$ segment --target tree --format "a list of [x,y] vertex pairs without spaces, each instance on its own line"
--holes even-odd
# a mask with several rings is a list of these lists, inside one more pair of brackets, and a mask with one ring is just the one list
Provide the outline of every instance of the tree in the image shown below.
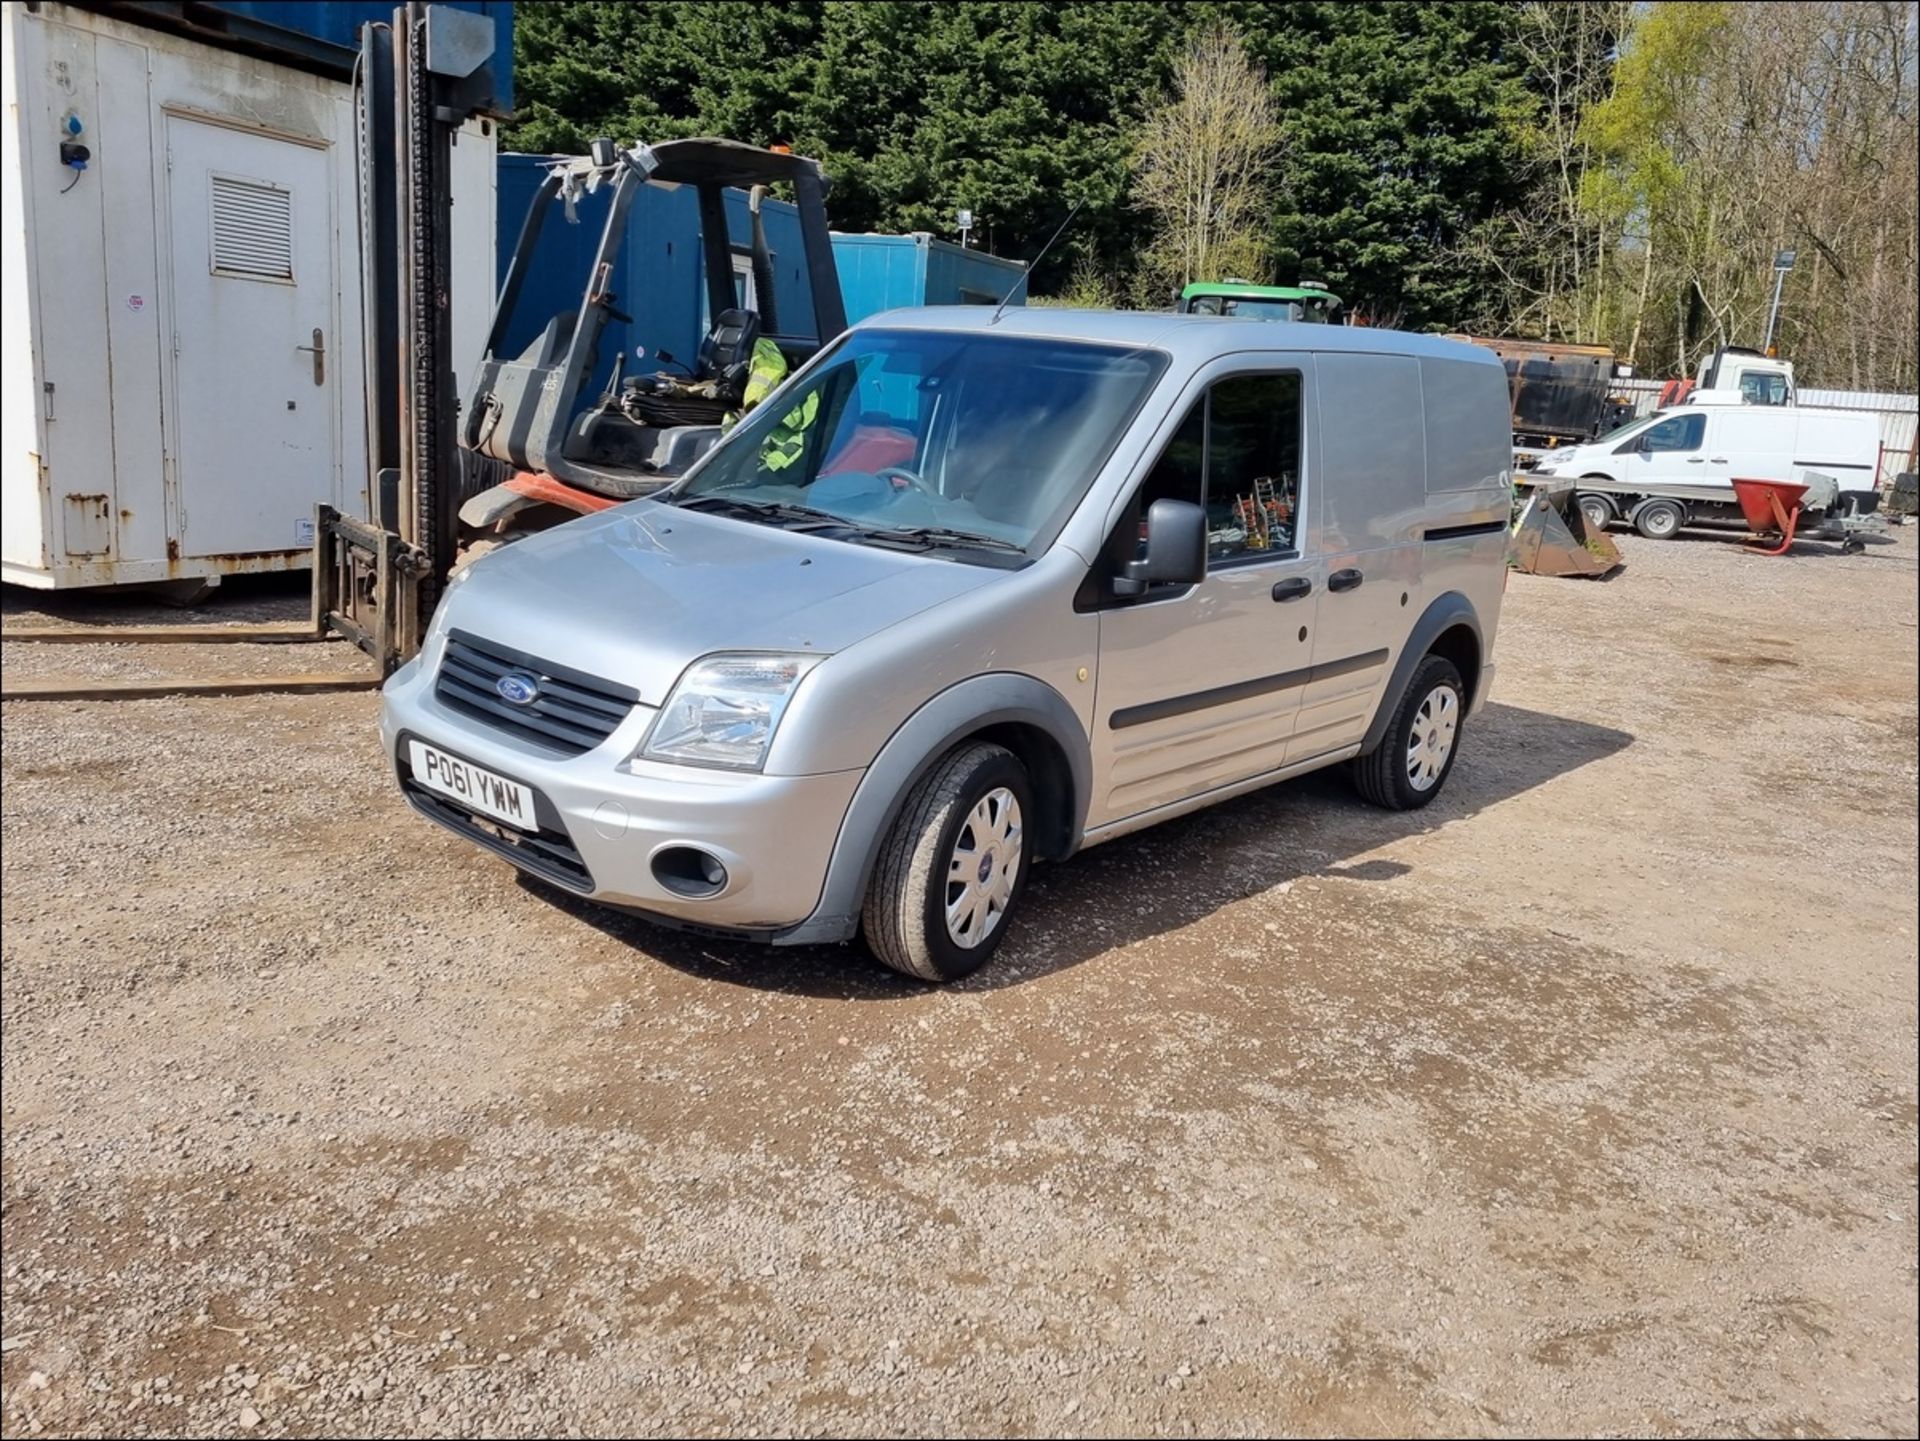
[[631,141],[709,132],[757,143],[783,142],[824,161],[835,182],[829,205],[837,229],[925,230],[951,237],[957,208],[973,209],[978,242],[998,254],[1030,257],[1077,201],[1084,205],[1072,231],[1035,276],[1036,288],[1060,283],[1079,255],[1094,255],[1110,272],[1128,270],[1144,234],[1126,199],[1131,138],[1146,100],[1164,80],[1183,21],[1178,7],[1141,0],[1042,6],[1014,3],[923,4],[897,0],[780,5],[693,3],[606,4],[569,2],[521,6],[515,23],[520,119],[506,138],[516,148],[578,150],[596,133]]
[[1534,112],[1516,61],[1508,50],[1516,15],[1511,6],[1488,3],[1362,4],[1321,1],[1295,4],[1222,4],[1215,8],[1241,28],[1253,58],[1266,69],[1289,143],[1273,218],[1274,262],[1282,278],[1324,278],[1358,313],[1419,328],[1449,328],[1499,276],[1491,266],[1463,261],[1455,249],[1478,224],[1519,204],[1528,189],[1528,175],[1514,163],[1518,134]]
[[1249,63],[1242,38],[1231,26],[1215,21],[1195,33],[1173,70],[1173,94],[1146,117],[1134,150],[1135,198],[1157,227],[1143,260],[1148,278],[1176,290],[1195,280],[1219,280],[1234,276],[1262,282],[1270,276],[1269,199],[1281,135],[1266,77]]
[[1772,292],[1774,254],[1797,248],[1780,338],[1803,383],[1906,390],[1914,387],[1920,311],[1915,286],[1917,136],[1914,10],[1908,4],[1779,0],[1775,4],[1662,3],[1647,11],[1621,52],[1613,95],[1594,107],[1585,124],[1598,162],[1580,192],[1589,209],[1634,231],[1640,286],[1622,335],[1630,357],[1651,337],[1662,367],[1682,374],[1715,345],[1761,343]]

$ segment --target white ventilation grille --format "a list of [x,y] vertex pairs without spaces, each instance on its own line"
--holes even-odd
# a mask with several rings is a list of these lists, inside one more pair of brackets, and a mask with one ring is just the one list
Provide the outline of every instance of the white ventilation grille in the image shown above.
[[293,281],[292,195],[289,190],[264,182],[238,179],[216,174],[211,177],[212,215],[212,271],[217,274],[264,280]]

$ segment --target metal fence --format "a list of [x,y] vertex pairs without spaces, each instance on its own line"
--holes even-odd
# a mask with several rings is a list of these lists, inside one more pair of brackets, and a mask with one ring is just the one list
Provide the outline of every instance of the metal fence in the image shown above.
[[[1915,469],[1916,440],[1920,435],[1920,396],[1818,389],[1799,389],[1796,399],[1801,406],[1874,413],[1879,418],[1881,434],[1879,484],[1890,485],[1897,473]],[[1613,391],[1633,400],[1636,417],[1652,413],[1665,380],[1634,378],[1613,381]]]

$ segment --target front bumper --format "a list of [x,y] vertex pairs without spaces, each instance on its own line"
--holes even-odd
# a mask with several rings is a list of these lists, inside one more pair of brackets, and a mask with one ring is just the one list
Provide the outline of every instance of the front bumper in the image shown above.
[[[556,756],[443,704],[433,693],[439,646],[430,644],[423,656],[397,671],[382,690],[382,742],[409,803],[417,812],[534,874],[592,900],[645,913],[668,922],[773,938],[806,922],[819,903],[829,861],[861,770],[802,776],[774,776],[641,761],[630,762],[656,712],[638,705],[602,744],[579,756]],[[418,739],[535,789],[539,796],[542,835],[528,839],[474,824],[473,813],[412,783],[407,739]],[[712,896],[690,897],[669,890],[653,873],[655,854],[675,846],[695,847],[721,860],[727,882]]]

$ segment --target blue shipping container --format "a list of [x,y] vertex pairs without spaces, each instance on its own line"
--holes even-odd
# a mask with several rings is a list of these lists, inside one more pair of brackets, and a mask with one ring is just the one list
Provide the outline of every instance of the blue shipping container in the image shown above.
[[[648,185],[635,197],[612,283],[616,308],[634,317],[632,326],[614,319],[606,325],[590,394],[604,389],[616,356],[625,353],[627,375],[660,370],[659,350],[691,363],[708,326],[696,192],[687,187]],[[849,324],[886,309],[923,305],[1000,302],[1020,276],[1020,263],[957,247],[926,235],[834,235],[832,242]],[[609,194],[603,191],[576,202],[574,224],[567,224],[556,206],[548,217],[506,341],[508,354],[528,347],[552,316],[579,309],[605,220]],[[780,329],[787,333],[812,333],[814,320],[797,212],[790,203],[768,200],[762,210],[773,262]],[[504,152],[498,162],[498,256],[501,279],[517,247],[520,231],[551,157]],[[727,192],[729,242],[736,252],[736,292],[744,294],[751,232],[746,193]]]
[[[888,309],[923,305],[968,304],[998,305],[1016,285],[1023,270],[1022,263],[968,249],[921,232],[909,234],[834,234],[833,243],[849,324]],[[1012,303],[1025,303],[1024,287]]]
[[[360,30],[367,23],[391,24],[397,4],[349,0],[211,0],[207,3],[129,3],[110,7],[116,18],[176,31],[218,45],[343,79],[349,78],[358,51]],[[512,104],[513,12],[512,0],[448,0],[452,8],[489,14],[495,25],[494,71],[503,108]]]

